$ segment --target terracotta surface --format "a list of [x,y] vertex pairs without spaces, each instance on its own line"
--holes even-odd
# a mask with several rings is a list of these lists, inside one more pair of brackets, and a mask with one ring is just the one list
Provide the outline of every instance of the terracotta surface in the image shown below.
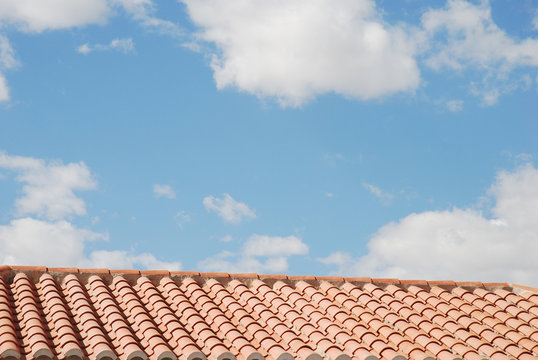
[[202,360],[206,359],[225,360],[267,360],[432,359],[538,359],[538,289],[503,283],[490,283],[357,278],[213,273],[92,269],[0,266],[0,358],[5,359],[55,359]]

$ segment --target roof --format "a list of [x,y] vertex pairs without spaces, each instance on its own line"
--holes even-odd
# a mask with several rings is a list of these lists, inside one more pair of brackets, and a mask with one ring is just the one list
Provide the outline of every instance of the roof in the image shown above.
[[0,358],[5,359],[97,359],[203,360],[207,358],[218,360],[271,360],[428,359],[538,359],[538,290],[510,284],[442,281],[434,282],[385,279],[241,274],[3,266],[0,270]]

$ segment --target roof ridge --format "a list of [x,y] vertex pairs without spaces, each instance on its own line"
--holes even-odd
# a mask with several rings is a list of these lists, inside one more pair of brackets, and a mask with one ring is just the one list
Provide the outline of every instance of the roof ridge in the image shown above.
[[495,288],[517,288],[523,290],[532,291],[538,293],[538,289],[527,286],[501,282],[460,281],[446,280],[428,280],[383,278],[328,276],[302,275],[270,274],[244,273],[210,272],[184,271],[152,270],[125,269],[91,268],[61,267],[31,266],[9,265],[0,265],[0,276],[5,277],[12,278],[18,273],[32,273],[36,275],[43,273],[70,274],[80,274],[86,276],[96,275],[125,276],[174,277],[192,277],[224,279],[242,279],[247,280],[251,279],[270,280],[306,281],[309,282],[324,281],[332,283],[342,283],[347,282],[359,284],[365,284],[369,283],[385,287],[389,285],[398,285],[406,288],[411,286],[426,287],[431,287],[436,286],[444,288],[462,287],[467,288],[482,288],[486,289]]

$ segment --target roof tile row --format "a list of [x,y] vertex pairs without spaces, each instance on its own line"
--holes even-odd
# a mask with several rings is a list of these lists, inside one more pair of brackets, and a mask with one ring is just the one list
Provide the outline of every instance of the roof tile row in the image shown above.
[[31,267],[5,267],[0,267],[0,359],[139,360],[236,360],[315,360],[434,359],[449,360],[460,359],[529,360],[538,358],[538,295],[535,289],[500,283],[410,281],[388,279],[182,272]]

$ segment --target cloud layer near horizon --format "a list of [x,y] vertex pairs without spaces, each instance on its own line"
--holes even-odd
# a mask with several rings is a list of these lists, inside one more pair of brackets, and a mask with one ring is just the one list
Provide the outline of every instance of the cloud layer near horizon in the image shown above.
[[337,265],[339,273],[367,276],[392,277],[410,279],[414,278],[520,282],[526,284],[536,284],[538,276],[538,264],[535,259],[538,251],[538,170],[529,164],[519,168],[512,172],[501,171],[488,192],[493,204],[490,217],[479,210],[454,208],[449,210],[414,213],[380,228],[368,243],[366,255],[354,259],[348,252],[336,252],[320,260],[324,264]]
[[35,265],[124,268],[143,267],[177,270],[181,268],[181,262],[166,262],[158,260],[152,253],[137,254],[126,250],[96,250],[88,254],[86,247],[87,243],[99,240],[108,241],[109,237],[107,233],[99,233],[78,227],[72,222],[71,217],[86,215],[86,208],[84,200],[75,194],[75,191],[92,190],[96,188],[97,184],[91,171],[83,162],[64,164],[59,161],[47,161],[30,157],[12,156],[0,151],[0,168],[15,176],[17,182],[23,184],[22,195],[15,200],[16,217],[7,224],[0,224],[0,263],[14,265]]

